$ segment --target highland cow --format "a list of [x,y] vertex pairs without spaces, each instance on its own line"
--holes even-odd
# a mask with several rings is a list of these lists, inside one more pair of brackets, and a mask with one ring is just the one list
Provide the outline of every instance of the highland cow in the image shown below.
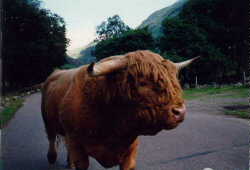
[[164,129],[169,130],[178,126],[184,119],[186,110],[182,94],[182,90],[177,77],[180,69],[191,63],[194,59],[178,63],[174,63],[166,59],[155,53],[148,51],[136,51],[122,55],[109,57],[97,62],[74,69],[66,70],[58,70],[51,74],[43,85],[42,94],[42,114],[49,142],[49,148],[47,157],[50,164],[56,163],[57,155],[56,139],[59,135],[64,137],[68,153],[68,162],[71,168],[83,170],[87,170],[89,165],[89,156],[93,157],[103,166],[107,168],[114,166],[119,165],[121,170],[134,170],[136,166],[136,159],[139,135],[154,135]]

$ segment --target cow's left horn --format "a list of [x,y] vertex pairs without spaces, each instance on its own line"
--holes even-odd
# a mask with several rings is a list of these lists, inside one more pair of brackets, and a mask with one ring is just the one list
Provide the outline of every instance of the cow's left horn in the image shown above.
[[192,63],[192,62],[200,57],[200,56],[193,58],[182,62],[176,63],[175,64],[176,67],[180,70],[185,67]]
[[99,76],[107,74],[112,72],[126,67],[127,63],[125,59],[126,58],[118,58],[114,59],[101,61],[97,63],[92,63],[88,66],[87,70],[90,75],[93,76]]

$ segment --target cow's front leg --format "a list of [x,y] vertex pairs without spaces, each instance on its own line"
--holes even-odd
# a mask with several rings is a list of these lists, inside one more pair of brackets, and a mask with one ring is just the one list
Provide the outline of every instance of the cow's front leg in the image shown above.
[[89,166],[89,160],[88,156],[82,147],[80,141],[79,141],[76,139],[68,137],[66,137],[66,143],[68,151],[69,156],[69,161],[70,167],[75,169],[76,170],[87,170]]
[[120,162],[120,170],[135,170],[136,166],[137,151],[138,149],[139,140],[137,138],[130,147],[129,150],[130,151],[126,154],[125,158],[121,164]]
[[74,164],[69,155],[69,152],[67,155],[67,168],[75,169],[73,168],[75,168]]

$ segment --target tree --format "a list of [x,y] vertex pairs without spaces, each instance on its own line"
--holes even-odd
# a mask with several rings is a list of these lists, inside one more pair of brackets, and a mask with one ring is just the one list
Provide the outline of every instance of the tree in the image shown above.
[[184,6],[179,16],[171,19],[167,18],[162,23],[164,34],[160,41],[159,45],[162,53],[173,59],[188,58],[194,57],[198,55],[202,56],[198,63],[193,65],[184,71],[185,73],[185,80],[187,80],[198,75],[201,83],[217,82],[218,83],[231,83],[237,81],[239,81],[243,70],[246,70],[247,57],[247,47],[246,43],[247,33],[247,0],[240,1],[212,0],[189,0]]
[[202,49],[207,43],[205,32],[204,32],[194,25],[187,23],[183,20],[178,18],[173,18],[171,19],[166,19],[162,24],[163,30],[163,34],[166,36],[161,37],[159,45],[160,49],[162,52],[167,51],[171,53],[176,53],[181,56],[185,56],[185,58],[191,58],[200,54],[203,49]]
[[121,19],[118,15],[114,15],[113,17],[110,17],[106,20],[108,21],[103,21],[98,27],[97,25],[96,32],[97,36],[96,41],[100,41],[105,40],[111,38],[118,37],[123,33],[130,30],[129,26],[126,25]]
[[96,45],[94,54],[98,60],[99,60],[106,57],[114,55],[124,54],[131,51],[149,49],[153,50],[155,46],[155,43],[151,35],[147,30],[146,27],[145,29],[141,29],[131,30],[122,34],[118,37],[114,37],[100,42]]
[[[208,43],[205,31],[201,30],[200,28],[195,25],[188,23],[184,20],[179,18],[173,18],[169,19],[165,19],[162,24],[163,28],[163,36],[160,40],[159,46],[161,51],[165,57],[175,62],[177,62],[192,58],[201,55],[202,57],[200,60],[199,65],[195,64],[184,70],[183,69],[182,83],[188,82],[189,83],[194,82],[193,78],[197,75],[199,76],[200,82],[204,83],[209,82],[215,81],[214,73],[210,71],[211,64],[217,62],[217,57],[222,57],[224,56],[219,49],[216,49],[213,45]],[[224,64],[222,62],[219,66],[218,62],[217,65],[213,65],[213,71],[218,72],[222,69]]]
[[45,80],[45,79],[54,69],[54,68],[64,64],[66,55],[66,49],[68,42],[65,35],[66,30],[63,18],[47,10],[40,8],[40,1],[34,0],[5,0],[3,3],[4,16],[3,27],[3,49],[2,53],[3,65],[3,90],[20,88],[34,84]]
[[248,68],[249,58],[247,52],[248,46],[247,41],[248,35],[248,1],[246,0],[239,1],[231,0],[190,0],[184,7],[180,14],[180,18],[191,24],[195,25],[201,29],[205,30],[207,34],[207,40],[222,52],[226,56],[225,60],[229,63],[234,63],[232,64],[228,64],[225,74],[229,73],[227,77],[233,77],[234,81],[239,81],[243,71],[246,71]]

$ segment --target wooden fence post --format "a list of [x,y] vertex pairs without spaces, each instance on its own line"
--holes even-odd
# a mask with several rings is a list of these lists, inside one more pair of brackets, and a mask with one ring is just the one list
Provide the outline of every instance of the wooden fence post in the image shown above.
[[198,86],[198,79],[196,75],[195,77],[195,88],[199,87]]
[[243,74],[243,85],[246,85],[246,75],[244,71]]

